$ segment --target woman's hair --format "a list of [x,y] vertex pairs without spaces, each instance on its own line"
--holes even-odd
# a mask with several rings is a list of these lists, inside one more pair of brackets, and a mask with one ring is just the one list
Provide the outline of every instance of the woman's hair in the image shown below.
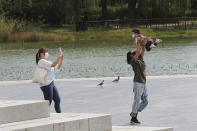
[[46,54],[44,53],[48,52],[48,49],[46,48],[40,48],[37,53],[36,56],[36,64],[38,64],[38,63],[41,58],[40,57],[41,52],[42,53]]
[[[130,64],[131,64],[132,59],[135,59],[133,58],[136,54],[136,51],[131,52],[130,50],[127,54],[127,63]],[[139,59],[143,59],[141,55],[139,55],[138,59],[139,57]]]
[[133,29],[132,32],[137,34],[141,34],[140,30],[138,29]]

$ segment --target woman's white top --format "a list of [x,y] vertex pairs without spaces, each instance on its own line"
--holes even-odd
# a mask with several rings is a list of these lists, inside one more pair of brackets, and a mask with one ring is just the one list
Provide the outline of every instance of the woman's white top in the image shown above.
[[58,70],[56,65],[56,67],[51,67],[52,64],[53,63],[44,59],[40,59],[42,60],[39,60],[38,65],[40,68],[43,68],[47,70],[48,72],[45,77],[45,83],[44,84],[40,84],[41,88],[43,86],[47,86],[48,85],[53,81],[55,80],[55,74]]

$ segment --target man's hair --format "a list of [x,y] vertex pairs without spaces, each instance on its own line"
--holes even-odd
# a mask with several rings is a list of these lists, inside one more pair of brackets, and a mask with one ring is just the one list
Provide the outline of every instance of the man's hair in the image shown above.
[[136,51],[131,52],[130,50],[127,54],[127,63],[130,64],[131,64],[131,61],[133,58],[134,55],[135,57]]
[[[131,64],[132,59],[134,59],[135,54],[136,56],[136,51],[131,52],[130,50],[127,54],[127,63],[130,64]],[[143,58],[140,54],[138,58],[138,59],[143,60]]]
[[141,34],[140,30],[138,29],[133,29],[132,32],[137,34]]

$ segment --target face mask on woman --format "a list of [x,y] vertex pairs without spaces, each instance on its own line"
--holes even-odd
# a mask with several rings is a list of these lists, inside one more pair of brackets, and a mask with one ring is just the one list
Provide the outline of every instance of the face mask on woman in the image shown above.
[[49,56],[49,53],[47,51],[45,54],[45,55],[46,60]]

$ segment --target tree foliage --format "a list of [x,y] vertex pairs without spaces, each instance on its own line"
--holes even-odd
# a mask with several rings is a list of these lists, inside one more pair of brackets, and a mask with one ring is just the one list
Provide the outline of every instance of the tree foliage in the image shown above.
[[94,20],[102,20],[125,19],[136,19],[134,18],[143,19],[147,18],[178,17],[193,16],[197,16],[197,0],[0,0],[0,14],[2,14],[8,18],[14,18],[27,20],[42,21],[43,23],[50,24],[58,25],[67,24],[76,24],[81,21]]

